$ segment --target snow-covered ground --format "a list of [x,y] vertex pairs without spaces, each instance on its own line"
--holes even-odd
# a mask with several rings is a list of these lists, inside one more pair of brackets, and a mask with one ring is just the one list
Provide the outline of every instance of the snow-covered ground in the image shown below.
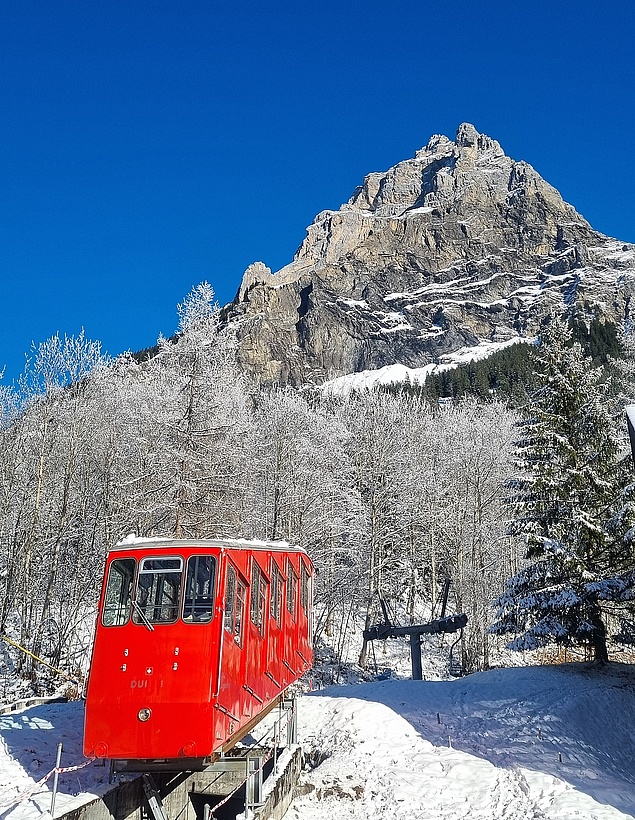
[[300,721],[303,746],[316,767],[303,775],[302,796],[295,801],[288,820],[410,818],[424,820],[523,818],[615,818],[635,816],[635,667],[616,664],[604,669],[572,664],[494,670],[453,681],[386,681],[346,687],[332,687],[301,700]]
[[39,782],[55,768],[57,748],[60,741],[63,745],[61,767],[83,766],[82,768],[59,775],[59,787],[55,808],[55,816],[90,801],[114,787],[108,783],[109,769],[93,762],[86,764],[82,749],[84,707],[82,700],[63,703],[48,703],[0,715],[0,818],[15,820],[34,820],[50,810],[53,775],[38,786]]
[[[459,820],[537,820],[541,818],[608,820],[635,816],[635,666],[616,664],[603,668],[579,664],[499,669],[450,681],[387,680],[348,686],[334,686],[299,698],[299,732],[309,762],[300,783],[300,794],[289,811],[288,820],[385,820]],[[54,767],[57,742],[64,742],[63,767],[81,762],[82,703],[74,702],[39,706],[0,717],[0,819],[32,820],[49,808],[52,777],[16,806],[16,800]],[[92,764],[61,776],[56,815],[109,789],[107,769]]]

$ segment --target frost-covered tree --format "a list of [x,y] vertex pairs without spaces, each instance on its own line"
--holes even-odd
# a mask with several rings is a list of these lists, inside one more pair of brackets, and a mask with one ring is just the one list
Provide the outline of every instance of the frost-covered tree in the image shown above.
[[[400,513],[399,479],[403,471],[403,450],[409,446],[404,423],[407,413],[407,399],[373,393],[351,396],[347,404],[347,421],[351,435],[351,457],[354,469],[356,487],[366,511],[366,532],[363,540],[366,569],[365,575],[366,599],[365,628],[369,627],[380,614],[379,601],[380,597],[390,601],[398,597],[403,575],[409,573],[405,566],[406,523]],[[365,666],[368,648],[365,640],[359,658],[360,665]]]
[[316,399],[310,400],[293,390],[269,389],[254,393],[254,426],[248,442],[249,467],[245,477],[250,488],[243,521],[243,535],[272,540],[282,539],[305,548],[314,562],[316,571],[314,634],[344,632],[360,602],[356,591],[359,587],[363,564],[360,547],[364,534],[365,515],[363,505],[354,485],[353,468],[347,453],[350,435],[341,416],[341,407]]
[[[350,397],[344,404],[351,434],[349,444],[358,491],[366,509],[366,534],[360,543],[363,551],[365,612],[366,626],[382,617],[378,599],[382,597],[394,619],[420,623],[437,615],[444,580],[452,580],[451,608],[468,613],[469,623],[462,640],[463,663],[472,671],[488,664],[488,626],[491,619],[488,605],[493,587],[499,590],[511,570],[510,542],[501,523],[501,490],[510,473],[510,441],[514,415],[501,404],[481,405],[471,400],[435,413],[425,401],[404,391],[396,394],[370,393]],[[366,645],[359,656],[361,666],[367,661]]]
[[491,620],[490,602],[492,589],[500,589],[505,579],[515,568],[516,544],[505,532],[502,492],[503,486],[512,474],[511,445],[515,415],[501,403],[481,404],[471,400],[439,413],[439,422],[445,427],[443,461],[446,469],[440,485],[446,489],[440,500],[441,512],[445,525],[438,539],[446,576],[452,579],[456,610],[468,614],[468,625],[462,634],[461,647],[463,666],[470,671],[489,667],[489,644],[488,627]]
[[219,329],[219,310],[210,284],[203,283],[194,288],[179,307],[180,324],[175,339],[159,341],[159,351],[148,365],[148,378],[154,390],[154,398],[148,406],[153,408],[153,421],[148,428],[149,438],[147,453],[154,463],[154,477],[150,486],[146,483],[136,489],[145,497],[139,509],[151,503],[156,511],[152,521],[146,523],[146,531],[168,532],[176,537],[211,537],[240,534],[245,479],[244,444],[248,439],[250,419],[243,379],[235,363],[235,348],[231,334]]
[[4,630],[11,622],[15,634],[38,654],[45,649],[56,663],[64,646],[68,647],[68,631],[86,597],[85,568],[91,561],[94,527],[92,503],[96,481],[90,466],[89,445],[95,435],[93,406],[90,394],[90,374],[107,365],[98,343],[87,340],[82,332],[77,338],[55,336],[35,347],[20,383],[21,394],[18,402],[13,398],[4,414],[7,423],[2,430],[3,457],[0,472],[0,536],[2,548],[1,571],[3,578],[0,605],[0,627]]
[[606,399],[607,385],[602,370],[593,367],[579,344],[573,343],[566,323],[557,317],[544,326],[536,356],[540,386],[524,409],[517,449],[518,478],[512,483],[511,505],[515,514],[510,533],[526,538],[528,564],[510,579],[495,603],[499,612],[491,631],[498,634],[518,634],[509,646],[513,649],[534,649],[551,643],[564,644],[584,643],[592,648],[594,659],[607,661],[606,606],[623,602],[633,597],[634,581],[633,506],[631,502],[631,463],[623,457]]

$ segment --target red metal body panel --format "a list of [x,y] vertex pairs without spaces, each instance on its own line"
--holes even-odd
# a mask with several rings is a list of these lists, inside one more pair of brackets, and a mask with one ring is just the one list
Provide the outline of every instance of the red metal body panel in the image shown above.
[[[110,551],[107,560],[87,692],[84,749],[85,755],[122,760],[182,760],[185,769],[189,758],[207,758],[216,752],[310,667],[312,660],[310,612],[301,606],[299,589],[295,589],[295,619],[287,607],[286,580],[283,588],[281,618],[272,617],[271,574],[276,567],[284,575],[292,569],[299,579],[303,567],[311,580],[312,565],[303,550],[278,543],[147,539],[117,546]],[[196,560],[210,561],[214,561],[213,605],[206,603],[206,623],[186,616],[188,601],[184,579]],[[143,588],[159,577],[150,571],[163,560],[184,567],[177,601],[170,599],[170,606],[141,609]],[[112,616],[112,587],[107,601],[107,581],[114,561],[113,578],[125,566],[130,593],[121,591],[123,580],[115,591],[120,595],[116,617]],[[254,576],[259,581],[258,606],[252,602]],[[176,590],[176,573],[172,573],[170,592]]]

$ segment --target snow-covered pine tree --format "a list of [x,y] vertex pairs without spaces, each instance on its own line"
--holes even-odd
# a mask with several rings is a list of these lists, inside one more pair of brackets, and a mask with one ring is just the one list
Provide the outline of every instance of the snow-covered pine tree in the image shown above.
[[562,319],[554,317],[544,327],[535,356],[541,384],[523,410],[520,440],[516,442],[519,477],[513,481],[511,534],[526,537],[528,565],[509,580],[495,603],[498,618],[490,629],[496,634],[518,634],[508,647],[519,650],[534,649],[552,643],[568,645],[582,643],[591,646],[595,660],[608,661],[605,608],[632,599],[635,580],[633,509],[630,484],[632,480],[630,459],[623,459],[606,398],[606,382],[601,368],[593,368]]

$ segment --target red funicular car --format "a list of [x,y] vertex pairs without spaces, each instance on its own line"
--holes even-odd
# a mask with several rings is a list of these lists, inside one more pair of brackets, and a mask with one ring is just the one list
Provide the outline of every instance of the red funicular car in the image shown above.
[[201,768],[212,756],[245,734],[312,663],[311,625],[312,565],[304,550],[283,543],[234,540],[179,540],[135,539],[114,546],[108,554],[87,692],[84,749],[87,757],[110,758],[118,769],[149,770],[154,767],[189,769]]

